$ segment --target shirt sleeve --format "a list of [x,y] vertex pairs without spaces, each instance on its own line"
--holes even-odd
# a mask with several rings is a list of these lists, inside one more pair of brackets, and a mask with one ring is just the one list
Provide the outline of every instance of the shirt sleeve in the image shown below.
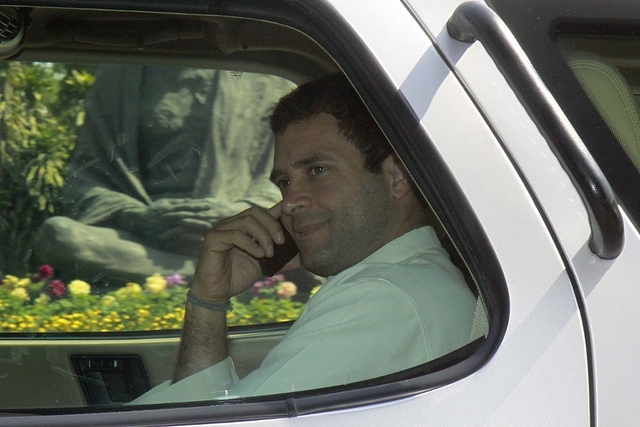
[[227,397],[234,384],[239,380],[232,359],[228,357],[224,360],[212,366],[173,384],[168,380],[155,387],[128,404],[132,405],[155,404],[176,402],[191,401],[212,400]]
[[[223,361],[228,376],[221,376],[218,364],[157,392],[151,391],[134,403],[152,403],[233,398],[293,392],[348,384],[384,376],[428,362],[439,355],[437,345],[421,314],[425,309],[420,302],[384,278],[368,278],[346,283],[319,292],[309,301],[307,309],[286,334],[281,342],[271,350],[259,368],[240,380],[236,377],[231,359]],[[448,309],[455,318],[462,311],[449,304]]]

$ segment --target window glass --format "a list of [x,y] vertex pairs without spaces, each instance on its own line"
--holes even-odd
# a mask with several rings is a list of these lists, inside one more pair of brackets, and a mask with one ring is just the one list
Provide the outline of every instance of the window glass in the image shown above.
[[[274,147],[267,118],[276,101],[295,86],[291,82],[275,76],[207,69],[131,65],[3,62],[0,68],[0,239],[3,243],[0,259],[0,333],[97,332],[180,329],[183,321],[185,295],[204,233],[213,223],[254,205],[269,207],[281,199],[278,189],[269,182]],[[298,269],[259,280],[249,291],[237,297],[228,316],[230,326],[295,320],[311,291],[322,282],[318,278]]]
[[[123,47],[110,33],[82,32],[97,22],[119,35],[121,23],[116,14],[103,21],[88,19],[68,26],[89,37],[56,46],[70,57],[93,58],[85,40],[96,41],[96,56],[112,52],[114,57],[190,61],[208,65],[210,60],[281,73],[303,83],[324,75],[323,83],[284,108],[281,119],[276,162],[269,117],[275,103],[295,85],[276,76],[210,69],[108,64],[93,65],[6,62],[0,67],[1,99],[0,239],[5,243],[0,263],[0,365],[3,369],[0,409],[15,412],[95,406],[240,399],[320,389],[354,387],[402,380],[447,368],[476,351],[488,334],[487,315],[475,285],[464,277],[467,268],[402,163],[357,91],[325,52],[289,28],[237,19],[192,20],[204,30],[174,41],[169,22],[123,15],[124,40],[131,27],[152,42],[140,53],[138,44]],[[233,310],[223,315],[206,315],[221,310],[193,291],[181,342],[177,333],[126,333],[182,329],[186,295],[204,233],[215,223],[253,205],[270,208],[298,184],[313,190],[305,195],[320,207],[289,221],[288,228],[297,233],[304,266],[330,279],[324,280],[302,270],[286,270],[258,280],[244,293],[233,298]],[[226,330],[226,326],[262,324],[295,320],[312,294],[305,315],[292,325]],[[416,119],[406,105],[403,113],[387,121],[392,125]],[[426,138],[416,126],[414,132],[397,144],[416,144]],[[318,113],[313,104],[320,98],[330,113]],[[411,386],[416,391],[430,387],[420,381]],[[34,59],[48,52],[27,50]],[[217,355],[200,364],[199,355]],[[379,96],[391,99],[395,88]],[[156,30],[167,25],[168,34]]]
[[557,45],[572,72],[587,96],[600,115],[626,155],[632,162],[638,172],[640,169],[640,111],[638,101],[640,97],[640,64],[637,54],[640,41],[638,37],[628,35],[625,28],[608,27],[611,32],[603,31],[608,26],[583,26],[583,33],[565,33],[558,36]]
[[569,120],[615,193],[616,198],[636,227],[640,224],[640,202],[636,189],[640,184],[637,135],[640,126],[635,118],[640,79],[638,55],[640,44],[638,23],[630,18],[638,14],[633,2],[619,2],[616,7],[609,7],[607,2],[583,2],[576,8],[571,0],[550,2],[533,0],[524,8],[508,8],[509,1],[491,0],[491,4],[505,21],[525,51],[531,62]]

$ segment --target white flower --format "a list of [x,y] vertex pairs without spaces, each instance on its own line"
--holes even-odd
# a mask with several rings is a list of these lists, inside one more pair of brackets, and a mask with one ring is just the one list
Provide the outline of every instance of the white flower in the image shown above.
[[277,293],[278,297],[285,298],[289,298],[297,294],[297,287],[294,283],[289,281],[285,281],[280,283],[277,288]]

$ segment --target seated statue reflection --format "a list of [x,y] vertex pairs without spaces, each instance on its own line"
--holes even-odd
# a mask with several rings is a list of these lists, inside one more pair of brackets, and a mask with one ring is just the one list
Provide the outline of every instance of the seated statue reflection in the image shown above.
[[187,68],[152,66],[104,65],[98,68],[95,83],[86,100],[86,114],[71,161],[63,198],[65,216],[52,217],[42,225],[35,245],[39,257],[51,264],[66,277],[85,278],[97,282],[119,284],[141,279],[154,273],[192,276],[195,262],[205,232],[219,220],[252,206],[271,206],[280,199],[280,193],[268,178],[272,165],[273,141],[268,122],[270,111],[281,96],[293,88],[293,84],[278,77],[255,74]]

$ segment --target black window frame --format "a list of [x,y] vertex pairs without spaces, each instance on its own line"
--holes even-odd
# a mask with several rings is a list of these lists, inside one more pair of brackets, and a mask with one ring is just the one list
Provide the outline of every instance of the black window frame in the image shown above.
[[[487,337],[444,357],[408,370],[369,381],[324,389],[219,402],[171,404],[162,407],[152,406],[146,412],[143,407],[101,408],[46,409],[27,412],[46,416],[3,418],[7,425],[83,425],[87,423],[140,425],[155,424],[244,421],[304,415],[385,402],[413,395],[457,381],[480,369],[495,353],[505,333],[509,314],[509,301],[506,281],[492,247],[469,203],[431,141],[419,125],[419,120],[404,97],[389,79],[373,55],[356,33],[329,4],[323,1],[303,2],[271,0],[266,11],[264,1],[254,0],[240,2],[229,0],[210,2],[192,0],[178,3],[171,0],[137,1],[124,0],[116,1],[75,0],[64,2],[64,6],[79,8],[230,16],[262,20],[292,27],[312,38],[333,57],[354,85],[432,206],[467,265],[478,286],[488,311],[490,330]],[[41,6],[60,7],[62,2],[33,0],[20,3],[25,6]],[[109,411],[103,418],[99,413]]]

